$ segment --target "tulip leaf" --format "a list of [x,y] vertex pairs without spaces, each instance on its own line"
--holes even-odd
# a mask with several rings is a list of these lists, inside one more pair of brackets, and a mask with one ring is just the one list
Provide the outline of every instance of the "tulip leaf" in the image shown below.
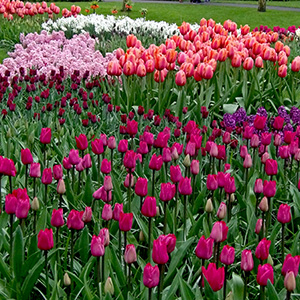
[[45,205],[40,215],[37,222],[37,232],[41,231],[39,230],[44,230],[46,228],[47,220],[47,208]]
[[242,300],[243,299],[244,289],[244,283],[241,277],[238,275],[234,273],[232,274],[233,288],[233,295],[234,299],[238,300]]
[[279,297],[273,285],[270,281],[269,278],[267,284],[267,289],[268,299],[277,300],[279,300]]
[[88,259],[89,253],[89,246],[90,242],[89,241],[88,228],[89,227],[85,226],[80,237],[79,247],[79,251],[81,259],[82,259],[83,263],[86,263]]
[[205,299],[214,300],[218,300],[218,298],[217,293],[216,293],[213,291],[205,277],[203,277],[204,281],[204,285]]
[[2,275],[9,281],[11,280],[11,276],[10,271],[8,266],[4,261],[1,253],[0,258],[0,271],[1,275]]
[[195,296],[193,292],[192,291],[191,287],[180,277],[179,280],[180,285],[180,289],[182,300],[191,300],[195,299]]
[[112,268],[113,268],[117,275],[117,277],[121,285],[122,286],[126,285],[126,279],[124,275],[124,273],[121,266],[119,261],[116,255],[116,251],[110,251],[110,258]]
[[82,200],[87,206],[91,206],[92,200],[92,193],[93,195],[92,189],[93,191],[92,184],[91,175],[89,174],[88,173],[87,178],[84,187],[84,192]]
[[174,299],[173,298],[177,291],[179,287],[179,279],[178,272],[173,280],[171,285],[165,298],[166,300],[170,299]]
[[228,113],[232,114],[238,109],[238,105],[236,104],[223,104],[223,109],[224,113]]
[[195,239],[192,237],[182,244],[179,248],[175,249],[172,255],[170,266],[167,274],[165,280],[165,285],[170,284],[170,283],[173,279],[176,272],[176,269],[180,267],[180,265],[188,250],[190,250],[190,248]]
[[20,226],[18,226],[16,230],[13,243],[12,254],[12,264],[15,278],[19,281],[21,280],[22,269],[24,262],[24,243],[22,231]]

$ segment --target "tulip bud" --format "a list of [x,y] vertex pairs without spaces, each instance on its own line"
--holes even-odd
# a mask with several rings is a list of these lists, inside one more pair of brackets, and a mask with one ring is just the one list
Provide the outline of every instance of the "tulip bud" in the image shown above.
[[38,211],[39,209],[39,202],[37,197],[34,197],[34,198],[31,204],[31,209],[34,211]]
[[267,263],[271,265],[272,267],[274,264],[273,260],[270,254],[269,255],[267,259]]
[[183,163],[185,167],[190,167],[191,163],[190,156],[191,155],[187,154],[184,159]]
[[109,294],[113,295],[114,293],[114,288],[113,283],[111,277],[108,277],[105,283],[104,290],[105,294],[109,293]]
[[156,206],[156,216],[159,216],[160,214],[160,210],[158,206]]
[[288,292],[291,292],[295,290],[296,286],[295,276],[293,272],[291,271],[289,271],[286,275],[284,281],[284,285]]
[[65,272],[64,277],[64,285],[66,286],[70,286],[71,284],[71,280],[67,272],[66,274]]
[[212,212],[214,208],[213,209],[213,204],[211,199],[210,197],[207,201],[207,202],[205,206],[205,210],[207,213],[211,213]]
[[142,242],[146,239],[145,238],[143,231],[140,231],[139,234],[139,241]]
[[235,195],[233,192],[230,196],[230,201],[232,204],[235,200]]
[[224,219],[226,215],[227,211],[227,207],[225,203],[226,202],[221,202],[217,212],[217,217],[220,219]]
[[259,205],[259,209],[264,212],[267,212],[269,210],[268,201],[267,197],[263,197]]
[[127,245],[125,250],[124,257],[124,261],[128,264],[130,264],[136,262],[137,260],[136,250],[134,245],[132,244],[128,244],[130,245]]
[[63,179],[59,179],[59,181],[57,185],[57,193],[61,195],[65,193],[66,191],[66,189],[65,184]]

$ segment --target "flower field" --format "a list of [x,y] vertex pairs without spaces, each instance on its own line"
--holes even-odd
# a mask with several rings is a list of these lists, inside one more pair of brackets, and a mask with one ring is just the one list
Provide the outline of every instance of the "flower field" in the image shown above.
[[42,31],[22,34],[7,58],[0,66],[0,227],[0,299],[185,299],[298,299],[300,295],[299,265],[300,261],[299,229],[300,223],[300,140],[299,77],[300,65],[298,29],[293,25],[289,29],[241,26],[228,19],[222,24],[202,18],[197,25],[183,22],[179,28],[174,24],[92,14],[84,17],[77,6],[64,11],[60,19],[52,16],[59,13],[57,6],[37,3],[9,2],[0,5],[4,22],[20,22],[22,17],[48,14],[50,19],[43,23]]

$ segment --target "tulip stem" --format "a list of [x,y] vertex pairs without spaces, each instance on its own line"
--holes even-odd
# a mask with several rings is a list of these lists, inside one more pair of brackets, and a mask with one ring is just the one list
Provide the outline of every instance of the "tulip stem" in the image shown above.
[[34,213],[34,217],[33,228],[34,234],[36,234],[36,224],[37,214],[35,210],[34,212],[33,215]]
[[13,237],[13,221],[14,215],[12,214],[10,214],[10,263],[12,260],[12,253]]
[[149,262],[151,262],[151,243],[152,227],[152,218],[150,217],[147,219],[149,220],[148,225],[148,252]]
[[152,298],[152,288],[149,288],[148,291],[148,300],[151,300]]
[[158,300],[160,300],[162,295],[163,287],[164,280],[165,264],[159,264],[160,276],[159,284],[158,295]]
[[217,242],[216,245],[216,266],[218,269],[219,262],[220,248],[220,242]]
[[119,228],[119,246],[118,244],[119,248],[119,257],[121,263],[121,255],[122,257],[121,248],[121,231]]
[[45,184],[45,204],[47,207],[47,186],[49,185]]
[[113,149],[111,149],[111,170],[113,170]]
[[128,290],[131,290],[131,262],[128,266],[128,270],[129,268],[128,273]]
[[177,222],[178,206],[178,184],[176,181],[175,186],[176,189],[175,194],[175,202],[174,217],[174,233],[176,236],[177,226]]
[[27,192],[28,190],[27,186],[28,182],[28,166],[26,163],[25,168],[25,185]]
[[62,206],[62,202],[63,198],[62,194],[60,194],[59,204],[59,208],[63,207]]
[[247,294],[247,288],[249,276],[249,272],[245,272],[244,288],[244,293],[243,300],[246,300]]
[[1,191],[2,187],[2,174],[0,174],[0,214],[2,211],[2,189]]
[[97,155],[98,163],[98,175],[100,179],[101,169],[101,159],[100,154]]
[[128,211],[131,212],[131,175],[132,177],[131,169],[129,169],[129,178],[128,193]]
[[9,180],[10,190],[11,195],[12,193],[12,176],[9,176]]
[[74,192],[74,188],[75,176],[75,165],[73,165],[72,172],[72,192]]
[[154,197],[155,182],[155,171],[153,168],[152,179],[152,197]]
[[289,291],[287,291],[286,296],[286,300],[290,300],[291,298],[291,292]]
[[102,282],[104,282],[104,281],[105,275],[104,277],[105,273],[105,251],[102,257]]
[[73,265],[74,249],[74,229],[71,229],[71,271],[73,274]]
[[101,300],[101,292],[99,284],[100,282],[100,256],[98,256],[97,259],[97,266],[96,264],[97,268],[96,274],[97,278],[97,289],[99,293],[99,297]]
[[167,201],[164,201],[164,221],[163,228],[163,232],[164,236],[166,234],[167,224]]
[[227,277],[228,269],[228,265],[225,265],[225,273],[224,278],[223,293],[223,299],[225,300],[226,298],[226,294],[227,296],[226,291],[226,285]]
[[187,201],[186,197],[188,196],[184,195],[184,200],[183,198],[184,202],[184,221],[183,236],[183,240],[186,241],[186,226],[187,210]]
[[49,281],[48,276],[48,261],[47,250],[44,251],[45,255],[45,263],[46,279],[46,289],[47,299],[51,298],[49,296],[49,284],[48,279]]
[[285,234],[285,223],[282,223],[282,233],[281,248],[281,260],[283,264],[284,261],[284,240],[285,236],[284,238]]
[[248,189],[247,186],[248,188],[248,168],[246,168],[245,171],[245,194],[247,200]]
[[143,203],[143,198],[144,197],[140,196],[140,211],[141,211]]
[[46,167],[46,155],[47,157],[46,152],[47,154],[46,149],[46,144],[44,144],[44,170]]
[[33,190],[34,188],[33,193],[33,198],[36,197],[36,177],[34,177],[33,180]]
[[265,300],[265,287],[264,286],[260,286],[260,300]]
[[127,233],[128,232],[124,231],[124,250],[123,255],[124,253],[123,257],[124,255],[123,259],[124,257],[124,270],[125,278],[127,273],[127,269],[126,265],[127,267],[125,260],[125,254],[127,242]]

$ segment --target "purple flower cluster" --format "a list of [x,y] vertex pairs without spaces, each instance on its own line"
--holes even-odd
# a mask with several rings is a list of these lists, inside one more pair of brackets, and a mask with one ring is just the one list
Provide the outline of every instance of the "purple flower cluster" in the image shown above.
[[235,123],[235,118],[233,117],[234,116],[228,113],[225,113],[223,117],[224,123],[226,128],[227,127],[235,128],[236,122]]
[[233,115],[233,117],[235,121],[236,125],[242,125],[242,124],[245,120],[246,122],[247,114],[244,108],[239,108]]
[[[280,34],[284,34],[286,35],[290,33],[296,34],[295,33],[297,29],[297,27],[295,25],[291,25],[293,26],[290,26],[286,29],[279,26],[274,26],[273,29],[273,31],[278,33]],[[268,32],[272,31],[272,29],[267,26],[260,25],[259,27],[256,27],[252,30],[255,32],[259,31],[268,33]],[[300,27],[300,26],[298,27],[299,29]]]

